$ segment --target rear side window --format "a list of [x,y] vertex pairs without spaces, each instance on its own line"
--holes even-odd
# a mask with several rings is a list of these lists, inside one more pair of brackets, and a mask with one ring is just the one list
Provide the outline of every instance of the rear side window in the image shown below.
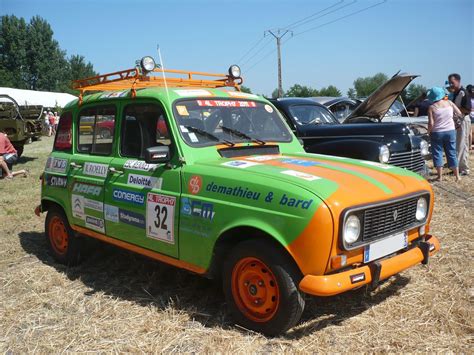
[[72,112],[66,112],[61,115],[56,135],[53,149],[56,151],[67,151],[71,150],[72,146]]
[[79,152],[97,155],[110,155],[112,152],[113,141],[115,128],[116,110],[115,106],[99,106],[95,107],[87,108],[80,112],[78,122],[78,138],[77,149]]

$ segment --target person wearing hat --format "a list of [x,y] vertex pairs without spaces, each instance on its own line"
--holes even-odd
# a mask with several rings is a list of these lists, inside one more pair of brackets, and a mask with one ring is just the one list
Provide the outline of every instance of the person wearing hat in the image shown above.
[[444,89],[440,87],[433,87],[428,91],[427,96],[428,100],[432,103],[428,110],[428,131],[430,135],[433,161],[435,167],[437,172],[437,180],[442,181],[443,157],[443,150],[447,158],[448,166],[453,172],[455,176],[456,182],[460,181],[456,147],[456,142],[455,115],[461,115],[460,111],[454,103],[446,99],[446,94]]

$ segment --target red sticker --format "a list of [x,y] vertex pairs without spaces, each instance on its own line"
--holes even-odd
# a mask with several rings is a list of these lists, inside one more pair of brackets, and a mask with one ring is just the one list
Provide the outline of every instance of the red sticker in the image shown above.
[[256,102],[250,101],[245,101],[223,100],[196,100],[198,105],[200,106],[215,107],[242,107],[253,108],[257,107],[257,106]]
[[199,193],[200,190],[202,186],[202,178],[199,176],[192,176],[188,184],[188,190],[191,194],[195,195],[195,194]]

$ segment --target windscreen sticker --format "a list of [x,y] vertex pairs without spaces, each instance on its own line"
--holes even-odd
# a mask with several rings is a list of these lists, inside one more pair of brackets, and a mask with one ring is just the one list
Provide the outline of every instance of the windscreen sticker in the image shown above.
[[66,173],[68,163],[68,159],[63,159],[52,157],[48,157],[46,164],[45,170],[53,172],[62,173]]
[[253,108],[257,107],[257,106],[256,102],[250,101],[246,101],[226,100],[196,100],[198,106],[213,107],[240,107]]
[[65,188],[67,187],[67,178],[66,176],[62,176],[49,174],[45,174],[46,185],[54,187]]
[[238,168],[247,168],[253,166],[260,165],[259,163],[246,161],[244,160],[235,160],[233,161],[229,161],[221,164],[221,165]]
[[174,218],[176,202],[176,197],[152,193],[148,193],[147,197],[146,228],[148,237],[169,243],[174,245]]
[[144,203],[145,198],[144,194],[139,193],[125,190],[121,189],[115,189],[114,187],[112,194],[113,199],[114,201],[131,203],[137,205],[143,205]]
[[104,221],[103,219],[87,215],[85,217],[85,226],[90,229],[95,230],[100,232],[105,233],[105,226]]
[[268,113],[273,113],[274,110],[273,109],[270,105],[267,104],[266,103],[264,107],[265,109]]
[[191,141],[191,142],[195,143],[199,141],[195,133],[193,132],[189,132],[188,134],[189,138]]
[[83,171],[85,175],[87,175],[99,177],[106,177],[108,172],[108,164],[103,164],[88,162],[87,161],[84,165]]
[[188,133],[189,132],[187,128],[183,125],[180,125],[180,130],[184,133]]
[[119,208],[115,206],[106,204],[105,203],[104,208],[105,220],[117,223],[119,222]]
[[148,176],[133,174],[129,174],[127,182],[128,185],[141,186],[141,187],[152,188],[161,189],[162,185],[162,178],[159,178]]
[[189,116],[189,113],[186,106],[182,105],[177,105],[176,108],[179,114],[179,115],[184,116]]
[[292,176],[309,181],[311,181],[321,179],[320,177],[309,174],[306,173],[293,170],[284,170],[286,171],[281,171],[282,174],[284,174]]
[[84,207],[86,208],[100,212],[103,212],[103,202],[94,200],[88,198],[84,198]]
[[84,203],[85,205],[84,197],[79,195],[72,194],[71,196],[71,200],[72,212],[73,217],[84,220]]
[[101,186],[85,183],[80,183],[76,182],[73,187],[72,191],[76,193],[89,194],[87,195],[99,196],[101,192],[102,187]]
[[144,161],[140,160],[127,160],[123,166],[126,169],[136,170],[147,171],[152,171],[156,169],[157,165],[158,164],[149,164]]
[[236,91],[225,91],[228,95],[232,97],[249,98],[258,98],[258,95]]
[[180,89],[178,90],[174,90],[175,93],[182,97],[189,97],[198,96],[196,97],[203,96],[210,96],[214,95],[210,92],[206,90],[202,89]]

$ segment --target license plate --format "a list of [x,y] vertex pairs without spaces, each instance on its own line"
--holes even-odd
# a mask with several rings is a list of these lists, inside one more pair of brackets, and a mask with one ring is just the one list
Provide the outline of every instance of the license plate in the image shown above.
[[364,263],[366,263],[380,258],[390,254],[407,247],[408,245],[408,240],[407,231],[402,233],[396,234],[379,241],[377,241],[368,245],[364,247]]

